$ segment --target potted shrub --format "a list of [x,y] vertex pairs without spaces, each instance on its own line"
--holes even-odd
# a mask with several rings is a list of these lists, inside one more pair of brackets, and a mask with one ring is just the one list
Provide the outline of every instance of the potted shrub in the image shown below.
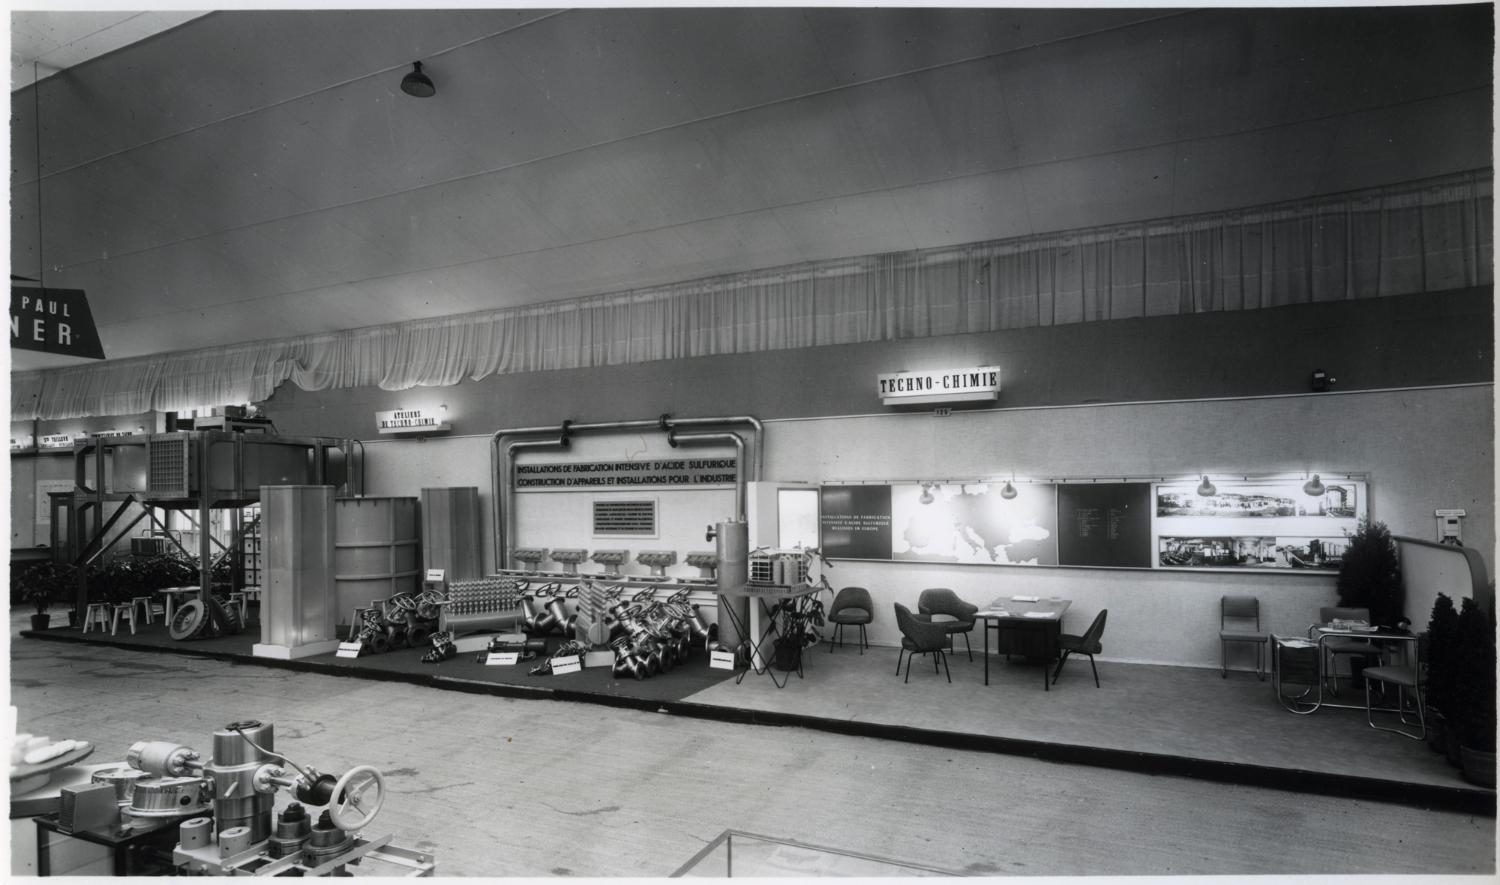
[[[1454,708],[1454,697],[1456,673],[1454,657],[1458,636],[1458,614],[1450,597],[1440,592],[1434,603],[1427,629],[1428,643],[1425,701],[1429,744],[1435,751],[1445,752],[1448,737],[1452,732],[1448,717]],[[1453,745],[1453,762],[1458,764],[1456,740]]]
[[1457,624],[1457,642],[1454,649],[1455,679],[1453,701],[1454,711],[1447,717],[1458,734],[1464,777],[1477,785],[1495,787],[1496,714],[1496,661],[1494,614],[1483,609],[1467,597],[1462,601]]
[[1344,551],[1336,583],[1340,606],[1369,609],[1371,624],[1394,628],[1404,614],[1404,593],[1395,543],[1386,524],[1365,518],[1360,520]]
[[76,569],[67,563],[43,562],[34,565],[18,575],[17,580],[22,601],[35,607],[31,618],[32,630],[47,629],[51,620],[48,611],[52,603],[68,599],[74,589],[76,578]]

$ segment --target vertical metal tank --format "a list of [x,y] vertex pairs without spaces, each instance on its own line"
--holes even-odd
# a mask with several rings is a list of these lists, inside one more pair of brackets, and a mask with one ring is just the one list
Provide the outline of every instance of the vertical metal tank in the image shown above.
[[214,818],[216,831],[221,834],[228,830],[241,827],[249,828],[250,842],[258,842],[270,837],[275,792],[257,793],[254,788],[253,775],[260,766],[281,761],[264,751],[274,752],[274,731],[272,725],[253,720],[233,723],[213,733],[212,761],[204,768],[214,785]]
[[[716,554],[718,558],[719,610],[718,622],[720,643],[732,650],[746,637],[740,635],[735,623],[743,625],[748,629],[748,598],[742,594],[749,579],[748,551],[748,522],[730,520],[718,523],[713,528],[711,534],[716,540]],[[734,617],[729,616],[728,611],[733,611]]]
[[414,593],[420,591],[420,548],[417,499],[412,497],[363,497],[336,499],[336,522],[335,584],[339,619],[348,618],[355,608],[366,606],[373,600],[382,600],[400,592]]

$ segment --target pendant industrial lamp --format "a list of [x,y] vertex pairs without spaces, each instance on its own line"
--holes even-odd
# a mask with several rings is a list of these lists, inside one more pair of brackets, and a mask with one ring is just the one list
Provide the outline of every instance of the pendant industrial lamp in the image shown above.
[[1321,482],[1320,475],[1314,474],[1312,478],[1304,484],[1303,489],[1304,494],[1314,497],[1320,497],[1324,495],[1326,490],[1325,486]]
[[407,94],[420,98],[432,97],[436,91],[433,81],[422,72],[422,62],[415,61],[411,72],[405,75],[400,85],[401,90]]
[[1217,488],[1209,479],[1206,474],[1202,476],[1202,481],[1197,488],[1197,494],[1206,497],[1210,497],[1217,494]]
[[1012,474],[1012,480],[1006,482],[1000,492],[1002,499],[1011,500],[1017,497],[1018,491],[1013,484],[1014,474]]

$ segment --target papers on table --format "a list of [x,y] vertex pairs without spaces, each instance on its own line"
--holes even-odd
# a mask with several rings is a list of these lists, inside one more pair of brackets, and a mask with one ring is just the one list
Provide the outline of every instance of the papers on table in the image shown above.
[[1023,602],[1038,602],[1041,598],[1037,596],[1021,596],[1019,595],[1011,597],[1012,601]]
[[1278,644],[1284,647],[1295,648],[1311,648],[1316,647],[1317,643],[1309,639],[1301,637],[1287,637],[1277,636],[1275,638]]
[[988,610],[977,612],[977,616],[982,617],[1009,617],[1008,611],[1001,609],[997,609],[993,610]]
[[1047,619],[1056,617],[1056,613],[1050,612],[1026,612],[1023,617],[1037,619]]

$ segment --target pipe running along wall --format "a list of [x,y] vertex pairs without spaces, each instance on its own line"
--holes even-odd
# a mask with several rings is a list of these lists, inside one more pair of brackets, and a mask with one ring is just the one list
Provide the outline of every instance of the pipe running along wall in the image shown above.
[[[567,448],[572,434],[631,430],[636,431],[656,429],[668,434],[668,442],[675,435],[678,440],[699,441],[703,437],[718,434],[676,434],[678,428],[718,428],[743,425],[753,428],[754,471],[746,471],[744,461],[744,440],[735,434],[722,433],[722,441],[729,442],[732,436],[737,450],[736,485],[736,518],[745,520],[746,483],[759,478],[763,461],[763,424],[753,416],[737,416],[673,419],[667,414],[655,419],[575,424],[569,420],[555,426],[514,428],[495,431],[491,438],[492,478],[492,511],[494,530],[494,566],[497,571],[509,568],[507,558],[514,534],[506,513],[511,510],[514,491],[514,467],[516,452],[530,449]],[[548,439],[518,439],[502,447],[502,440],[508,437],[538,436],[543,434],[550,435]]]

